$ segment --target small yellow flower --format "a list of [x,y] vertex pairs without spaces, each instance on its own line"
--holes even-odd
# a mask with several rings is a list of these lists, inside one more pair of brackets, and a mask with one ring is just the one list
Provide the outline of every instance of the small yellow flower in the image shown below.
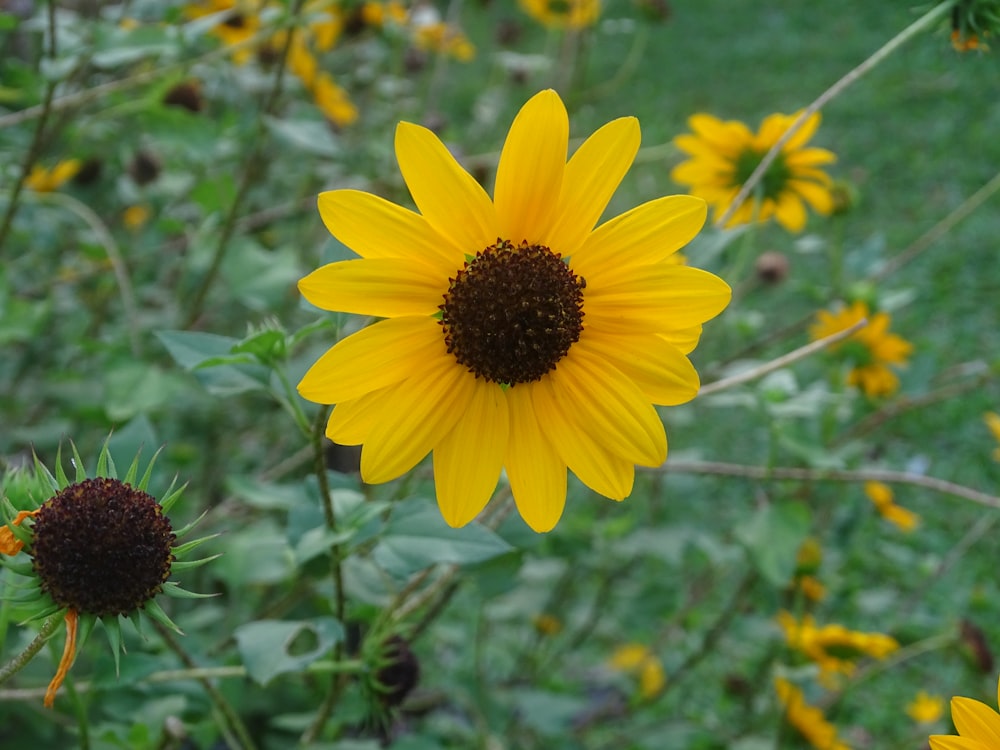
[[870,397],[890,395],[900,387],[898,378],[889,366],[904,366],[913,349],[912,345],[900,336],[888,332],[891,319],[888,313],[882,312],[871,315],[865,302],[858,301],[835,312],[823,310],[818,313],[816,323],[809,329],[812,340],[822,339],[844,330],[867,318],[869,324],[830,349],[846,353],[852,361],[853,367],[847,375],[847,384],[857,387]]
[[666,683],[666,676],[661,662],[649,648],[641,644],[631,643],[618,647],[609,659],[608,664],[614,670],[631,674],[638,676],[639,696],[645,700],[650,700],[656,697],[663,689]]
[[[211,28],[210,33],[222,42],[225,47],[241,45],[255,36],[260,29],[259,13],[261,9],[261,2],[257,0],[200,0],[198,2],[185,6],[182,11],[185,17],[195,19],[215,14],[223,14],[221,22]],[[233,53],[233,63],[241,66],[247,64],[252,58],[254,51],[249,47],[242,47]]]
[[140,204],[131,206],[125,209],[122,216],[123,223],[129,230],[136,231],[144,226],[149,219],[151,212],[148,206]]
[[848,675],[853,673],[858,658],[865,655],[881,660],[897,649],[899,644],[894,638],[880,633],[869,633],[850,630],[839,624],[829,624],[818,628],[812,615],[805,615],[800,622],[788,612],[782,610],[777,618],[789,646],[798,651],[817,664],[824,675],[832,678],[839,674]]
[[580,29],[593,24],[598,20],[601,10],[600,0],[519,0],[519,4],[526,13],[543,25],[549,28],[557,28]]
[[784,711],[785,720],[816,750],[850,750],[849,746],[837,738],[837,730],[826,718],[821,710],[806,703],[801,689],[783,678],[775,678],[775,689]]
[[797,578],[797,584],[799,589],[805,597],[811,601],[816,602],[822,601],[825,597],[827,592],[825,585],[815,577],[810,575],[805,575]]
[[[671,178],[677,183],[689,186],[691,194],[704,198],[714,208],[716,219],[727,211],[737,194],[767,153],[799,117],[799,113],[789,115],[773,114],[764,119],[757,133],[753,133],[743,122],[723,121],[709,114],[700,113],[692,116],[688,121],[693,133],[677,136],[673,141],[689,158],[672,169]],[[836,160],[835,155],[828,150],[805,146],[820,125],[820,114],[815,112],[782,148],[750,196],[735,212],[726,227],[774,219],[790,232],[797,233],[803,230],[807,222],[806,203],[821,215],[829,215],[834,207],[830,178],[820,167]]]
[[588,487],[618,501],[631,494],[635,465],[660,466],[668,448],[662,419],[652,404],[675,405],[695,398],[700,381],[687,356],[697,343],[702,323],[724,310],[732,291],[721,279],[700,269],[666,264],[666,259],[695,236],[706,217],[704,201],[684,195],[656,199],[596,226],[639,147],[640,133],[635,118],[622,118],[605,125],[581,145],[567,163],[569,119],[560,97],[551,89],[531,97],[515,119],[502,150],[492,199],[429,129],[403,122],[396,129],[396,158],[420,214],[364,192],[344,189],[321,193],[318,208],[327,228],[361,258],[328,264],[299,281],[305,299],[322,309],[383,318],[336,344],[309,369],[297,387],[304,399],[335,406],[326,433],[339,444],[362,445],[360,472],[367,483],[382,483],[403,475],[432,452],[437,501],[447,524],[465,526],[486,506],[504,469],[516,504],[527,525],[540,532],[554,528],[565,507],[568,468]]
[[562,621],[558,618],[550,614],[544,613],[536,616],[533,620],[534,627],[539,634],[549,636],[555,635],[562,631],[563,627]]
[[[979,701],[963,697],[953,697],[951,703],[951,713],[953,722],[958,732],[958,736],[949,736],[935,735],[929,737],[931,750],[996,750],[1000,745],[1000,714],[987,705]],[[998,702],[1000,702],[1000,685],[998,685]]]
[[941,718],[944,708],[944,701],[940,696],[928,694],[926,691],[920,690],[906,708],[906,712],[916,723],[923,724],[928,724],[936,722]]
[[56,191],[77,174],[83,165],[82,161],[74,158],[57,163],[51,170],[37,164],[33,166],[32,170],[25,180],[25,187],[36,192],[42,193]]
[[444,22],[437,22],[418,25],[414,29],[414,42],[418,49],[431,51],[449,55],[462,62],[468,62],[475,57],[475,47],[463,33],[454,27]]
[[983,418],[985,423],[992,435],[998,446],[994,448],[993,455],[994,460],[1000,461],[1000,414],[993,412],[986,412]]
[[405,25],[408,18],[407,10],[403,4],[394,0],[387,2],[364,2],[361,8],[361,17],[366,25],[378,28],[382,27],[389,23],[400,26]]
[[893,492],[889,486],[881,482],[869,481],[864,484],[864,491],[883,518],[896,526],[904,532],[910,532],[918,526],[921,520],[919,515],[895,503]]

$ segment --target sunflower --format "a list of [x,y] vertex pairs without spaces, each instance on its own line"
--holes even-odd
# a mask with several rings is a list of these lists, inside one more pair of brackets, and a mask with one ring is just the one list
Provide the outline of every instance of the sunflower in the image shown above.
[[519,4],[526,13],[543,25],[549,28],[562,28],[579,29],[594,24],[600,16],[601,5],[599,0],[519,0]]
[[[951,713],[953,722],[958,732],[958,736],[933,735],[929,737],[931,750],[995,750],[1000,744],[1000,714],[982,702],[964,697],[953,697],[951,703]],[[1000,685],[998,685],[998,702],[1000,702]]]
[[849,306],[835,312],[819,311],[816,322],[809,330],[813,340],[822,339],[846,329],[867,318],[868,324],[845,340],[833,346],[832,350],[845,352],[854,363],[847,377],[848,385],[856,386],[871,397],[892,395],[899,387],[899,379],[889,366],[903,366],[913,349],[912,345],[900,336],[887,332],[892,319],[886,312],[879,312],[871,316],[866,302],[856,301]]
[[696,396],[700,379],[687,357],[698,341],[702,323],[725,309],[732,291],[720,278],[699,269],[669,264],[666,259],[695,236],[706,218],[705,202],[688,196],[670,196],[651,201],[594,228],[637,151],[641,134],[635,118],[619,118],[596,131],[566,163],[569,124],[565,106],[553,90],[534,95],[515,118],[500,156],[493,201],[430,130],[404,121],[396,129],[395,148],[401,171],[420,214],[364,192],[340,189],[319,195],[319,210],[327,229],[362,258],[326,265],[299,281],[301,293],[318,308],[385,318],[339,342],[311,367],[297,387],[306,400],[335,405],[325,434],[338,443],[362,445],[361,471],[364,481],[377,484],[401,476],[432,451],[437,497],[444,518],[452,527],[466,524],[484,508],[504,468],[520,514],[536,532],[553,529],[564,508],[568,468],[594,491],[619,501],[631,493],[635,465],[658,466],[666,459],[667,443],[662,421],[653,406],[681,404]]
[[[724,214],[744,184],[771,148],[800,116],[798,112],[790,115],[773,114],[765,118],[756,134],[740,121],[722,121],[711,115],[702,113],[693,115],[688,121],[693,133],[677,136],[673,141],[681,151],[692,157],[673,168],[671,178],[677,183],[689,186],[692,194],[703,198],[714,207],[716,218]],[[807,218],[804,202],[823,215],[829,215],[834,207],[831,178],[818,167],[835,161],[835,155],[828,150],[805,146],[820,125],[820,114],[814,113],[781,149],[750,196],[734,213],[727,223],[727,227],[759,220],[766,221],[773,217],[789,232],[797,233],[803,230]]]
[[[4,525],[0,525],[0,564],[28,580],[11,584],[18,593],[7,598],[21,609],[24,622],[46,619],[39,645],[52,633],[60,618],[66,625],[66,639],[62,657],[44,698],[45,707],[51,707],[80,646],[100,619],[113,649],[116,667],[124,648],[120,621],[127,616],[138,629],[143,615],[179,633],[178,629],[154,598],[161,593],[178,597],[198,597],[168,579],[172,571],[200,566],[215,557],[183,562],[179,561],[208,537],[181,544],[176,541],[193,529],[194,523],[175,531],[166,514],[184,491],[171,485],[161,503],[146,492],[156,456],[140,478],[137,455],[120,481],[106,442],[98,457],[96,476],[89,479],[74,445],[75,480],[68,479],[58,455],[54,475],[36,458],[33,474],[16,471],[3,476],[2,511]],[[18,510],[13,503],[29,506],[39,493],[52,494],[35,509]],[[15,559],[23,551],[31,558],[30,563]],[[6,677],[17,670],[5,670]]]

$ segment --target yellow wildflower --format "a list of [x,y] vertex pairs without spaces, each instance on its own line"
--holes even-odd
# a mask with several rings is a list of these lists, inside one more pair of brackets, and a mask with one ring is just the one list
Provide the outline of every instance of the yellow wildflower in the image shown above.
[[898,648],[898,642],[893,638],[884,634],[853,631],[839,624],[829,624],[818,628],[812,615],[805,615],[800,622],[788,612],[782,610],[777,618],[789,646],[800,652],[819,666],[821,673],[827,677],[833,677],[839,674],[848,675],[853,673],[858,657],[865,655],[878,659],[884,658]]
[[520,7],[534,19],[548,28],[559,28],[580,29],[593,24],[598,20],[601,10],[600,0],[519,0]]
[[922,689],[906,707],[906,713],[916,722],[920,724],[927,724],[936,722],[941,718],[944,708],[944,700],[939,696],[929,694]]
[[631,674],[638,677],[639,694],[642,699],[649,700],[656,697],[663,689],[666,683],[666,676],[661,662],[649,648],[641,644],[631,643],[620,646],[616,649],[607,663],[614,670]]
[[[979,701],[963,697],[953,697],[951,703],[951,713],[953,722],[958,732],[958,737],[937,735],[928,737],[932,750],[995,750],[1000,744],[1000,715],[989,706]],[[1000,702],[1000,685],[998,685],[998,702]]]
[[784,679],[775,678],[775,687],[779,700],[784,710],[785,720],[808,742],[817,750],[851,750],[849,746],[837,738],[837,730],[826,718],[821,710],[806,703],[801,689]]
[[993,455],[994,460],[1000,461],[1000,414],[993,412],[987,412],[984,416],[984,421],[992,435],[998,446],[994,448]]
[[129,230],[136,231],[146,224],[151,214],[149,207],[145,205],[139,204],[126,208],[122,216],[123,223]]
[[59,189],[64,184],[75,176],[80,170],[83,164],[81,160],[75,158],[58,162],[52,169],[47,169],[38,164],[34,165],[30,173],[25,180],[25,187],[36,192],[52,192]]
[[889,486],[881,482],[869,481],[864,484],[864,491],[884,519],[895,525],[904,532],[910,532],[918,526],[921,520],[919,515],[895,503],[893,492]]

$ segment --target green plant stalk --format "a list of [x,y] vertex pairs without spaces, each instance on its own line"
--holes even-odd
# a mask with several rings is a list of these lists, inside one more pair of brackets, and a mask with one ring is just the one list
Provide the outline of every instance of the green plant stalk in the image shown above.
[[[217,712],[224,718],[225,724],[238,740],[243,750],[256,750],[256,746],[247,728],[234,708],[207,677],[198,677],[199,681]],[[152,624],[166,644],[180,659],[183,664],[190,670],[198,669],[194,660],[178,642],[174,636],[173,631],[156,620],[152,620]]]
[[[46,86],[39,119],[34,130],[31,142],[22,162],[20,172],[9,195],[6,208],[3,217],[0,221],[0,257],[2,257],[3,246],[12,226],[27,177],[40,154],[46,126],[52,111],[52,105],[57,83],[51,80]],[[56,4],[55,0],[49,0],[47,14],[49,43],[49,59],[55,60],[57,56],[57,42],[55,16]]]
[[[323,440],[330,407],[324,407],[319,410],[311,432],[314,456],[314,471],[317,477],[326,525],[333,534],[337,532],[337,521],[327,477]],[[306,745],[314,742],[331,716],[346,686],[346,673],[333,672],[329,691],[312,722],[301,737],[301,742]],[[339,622],[343,623],[346,607],[343,579],[340,545],[334,545],[331,549],[331,573],[334,589],[334,615]],[[339,642],[334,646],[333,657],[334,662],[340,662],[343,655],[343,643]]]
[[26,666],[45,644],[63,621],[63,613],[59,612],[47,618],[36,636],[26,648],[0,669],[0,685],[5,682]]
[[[249,155],[239,185],[224,220],[209,267],[192,299],[184,328],[190,328],[200,317],[205,300],[219,272],[231,239],[236,228],[238,215],[244,201],[257,174],[257,166],[262,160],[267,128],[263,116],[259,116]],[[282,91],[289,52],[297,30],[296,23],[306,0],[296,0],[290,12],[291,25],[286,35],[281,53],[278,60],[273,84],[265,100],[262,110],[262,115],[270,115],[274,110]]]
[[841,78],[804,109],[796,120],[789,128],[773,145],[744,184],[727,209],[716,222],[716,226],[723,227],[750,195],[784,146],[806,122],[815,113],[884,60],[908,40],[929,28],[950,12],[958,0],[949,0],[934,7],[895,36],[869,57]]

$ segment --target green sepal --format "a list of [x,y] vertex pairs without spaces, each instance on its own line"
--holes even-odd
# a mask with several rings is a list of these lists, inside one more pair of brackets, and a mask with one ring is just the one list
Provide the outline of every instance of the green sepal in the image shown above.
[[96,476],[117,479],[117,470],[108,448],[110,438],[109,434],[102,447],[98,457]]
[[[209,541],[221,535],[217,533],[209,536],[202,537],[180,545],[176,545],[173,549],[174,556],[178,558],[182,557],[193,549],[208,541]],[[175,532],[178,537],[190,530],[190,525],[180,532]],[[192,523],[198,523],[196,521]]]
[[137,608],[129,613],[127,617],[132,624],[139,636],[145,640],[146,636],[142,628],[142,622],[140,610]]
[[26,546],[30,548],[34,538],[33,528],[29,527],[26,527],[22,525],[10,525],[8,526],[15,538],[22,542]]
[[125,650],[124,644],[122,639],[121,624],[119,617],[112,618],[102,618],[102,623],[110,646],[114,657],[116,677],[120,676],[120,656]]
[[154,599],[146,602],[144,606],[144,610],[149,617],[180,635],[184,635],[183,631],[175,624],[172,621],[158,603]]
[[3,520],[5,525],[14,519],[19,511],[14,506],[7,496],[0,492],[0,510],[3,514]]
[[[4,555],[0,557],[0,565],[20,576],[34,578],[34,569],[32,563],[28,562],[15,562],[14,559]],[[6,585],[14,585],[12,582]]]
[[25,604],[40,601],[42,596],[41,590],[36,586],[19,586],[15,584],[7,583],[3,592],[0,596],[0,601],[7,602],[13,604]]
[[81,651],[83,647],[93,630],[98,618],[94,615],[90,614],[79,615],[77,643],[77,654]]
[[35,621],[46,618],[58,612],[66,610],[66,608],[53,603],[48,606],[47,605],[18,623],[19,627]]
[[[163,448],[161,447],[154,453],[149,462],[138,485],[134,485],[141,491],[146,491],[151,478],[152,472],[155,464]],[[138,455],[136,457],[135,464],[137,467]],[[132,472],[130,468],[130,475]],[[171,484],[171,489],[173,485]]]
[[[84,481],[88,478],[85,464],[74,442],[70,442],[73,454],[73,463],[75,470],[75,482],[79,483]],[[57,467],[61,467],[62,463],[57,454]],[[97,476],[103,476],[99,471]],[[100,458],[97,464],[100,465]]]
[[[159,502],[163,513],[169,513],[173,506],[187,487],[187,483],[176,489],[175,490],[176,476],[165,493],[163,499]],[[145,476],[143,481],[147,481]]]
[[186,561],[188,560],[180,561],[181,560],[176,561],[171,564],[171,571],[174,572],[197,568],[222,556],[222,552],[209,557],[196,560]]
[[[48,482],[52,493],[55,494],[59,492],[61,487],[57,479],[40,460],[33,450],[33,457],[36,474]],[[60,471],[60,472],[65,479],[65,474]],[[57,467],[61,468],[58,463]],[[68,481],[65,483],[68,485]]]
[[162,588],[162,593],[173,598],[186,599],[198,599],[213,598],[221,594],[216,593],[204,593],[192,592],[181,588],[179,584],[175,582],[166,582]]

